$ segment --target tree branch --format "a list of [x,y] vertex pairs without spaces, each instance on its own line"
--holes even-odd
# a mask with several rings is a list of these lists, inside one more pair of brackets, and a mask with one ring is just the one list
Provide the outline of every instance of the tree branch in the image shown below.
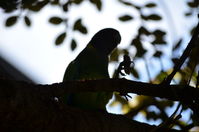
[[[28,95],[35,96],[36,95],[44,98],[47,97],[59,97],[64,95],[67,93],[88,92],[100,92],[104,91],[111,92],[115,91],[124,93],[134,93],[139,95],[143,95],[157,97],[164,98],[175,101],[198,100],[199,98],[199,89],[197,89],[187,85],[173,85],[153,84],[147,83],[127,80],[125,79],[107,79],[95,80],[73,81],[67,81],[60,83],[56,83],[49,85],[33,84],[25,82],[20,81],[4,80],[0,79],[0,97],[3,96],[7,95],[8,97],[15,96],[20,93]],[[175,91],[175,94],[178,94],[178,96],[175,96],[173,91]]]
[[187,46],[182,55],[178,61],[175,65],[173,70],[172,72],[166,79],[163,83],[166,84],[170,84],[171,81],[176,73],[178,72],[185,61],[189,56],[193,48],[198,45],[199,33],[199,21],[196,27],[195,31],[190,41]]
[[[181,91],[180,93],[184,93],[183,90],[185,90],[186,96],[191,99],[199,98],[198,97],[199,90],[189,86],[185,86],[173,85],[168,86],[131,81],[124,79],[108,79],[96,80],[74,81],[67,81],[62,83],[58,83],[47,85],[34,84],[21,81],[17,81],[0,79],[0,130],[9,131],[15,130],[16,131],[49,131],[47,132],[56,131],[91,131],[95,130],[96,132],[101,131],[119,132],[120,131],[148,131],[152,130],[157,126],[152,126],[147,124],[134,121],[125,117],[121,115],[115,115],[100,111],[82,110],[77,108],[73,108],[66,105],[61,102],[54,100],[54,97],[62,96],[69,92],[84,92],[88,91],[93,92],[105,91],[112,92],[110,91],[126,92],[152,96],[162,97],[174,100],[179,100],[173,96],[172,96],[171,88]],[[166,131],[178,131],[173,129],[161,128],[161,130]],[[182,87],[186,87],[185,89]]]

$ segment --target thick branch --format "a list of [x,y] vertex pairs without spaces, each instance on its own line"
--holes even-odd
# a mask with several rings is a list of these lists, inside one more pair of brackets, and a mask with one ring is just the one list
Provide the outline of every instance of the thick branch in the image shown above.
[[[184,85],[170,85],[156,84],[152,84],[134,81],[132,81],[124,79],[104,79],[100,80],[96,80],[74,81],[66,81],[62,83],[56,83],[49,85],[37,85],[29,83],[16,81],[6,80],[0,80],[0,96],[4,96],[7,95],[8,97],[13,96],[17,94],[23,93],[27,93],[27,95],[32,95],[36,94],[37,96],[44,97],[46,96],[51,97],[57,97],[65,95],[67,93],[88,92],[95,92],[104,91],[111,92],[116,91],[124,93],[134,93],[139,95],[143,95],[157,97],[164,98],[175,101],[197,100],[199,99],[199,89],[194,88],[190,86]],[[175,95],[178,94],[178,96]]]
[[[48,85],[37,85],[24,82],[5,80],[0,80],[0,131],[20,131],[24,132],[28,131],[32,132],[39,131],[45,131],[49,132],[60,131],[92,131],[99,132],[97,131],[109,132],[132,131],[148,131],[152,130],[157,127],[143,123],[138,122],[127,118],[121,115],[117,115],[111,114],[101,111],[83,110],[76,108],[72,108],[61,102],[57,101],[50,97],[60,96],[66,94],[66,92],[91,91],[121,91],[121,88],[128,91],[132,88],[131,84],[135,87],[137,86],[141,88],[141,84],[145,89],[148,84],[139,82],[135,82],[122,79],[114,79],[108,80],[81,81],[68,81],[63,83]],[[161,128],[162,131],[178,131],[173,129]],[[125,89],[126,86],[130,86],[130,87]]]

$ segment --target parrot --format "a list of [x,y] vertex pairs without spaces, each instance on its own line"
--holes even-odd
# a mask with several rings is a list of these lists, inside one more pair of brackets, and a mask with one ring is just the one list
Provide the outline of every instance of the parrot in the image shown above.
[[[107,79],[111,77],[109,77],[108,68],[109,56],[111,53],[117,46],[120,43],[121,39],[120,32],[113,28],[106,28],[97,32],[88,43],[86,46],[73,61],[69,63],[68,67],[66,69],[63,79],[63,81],[82,80]],[[97,110],[96,109],[106,110],[106,105],[108,102],[112,97],[113,93],[107,92],[86,92],[82,93],[68,93],[65,98],[66,105],[87,109]]]

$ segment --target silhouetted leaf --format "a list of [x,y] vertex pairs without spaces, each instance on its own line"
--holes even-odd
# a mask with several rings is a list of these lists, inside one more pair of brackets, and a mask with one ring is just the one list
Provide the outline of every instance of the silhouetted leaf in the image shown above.
[[33,6],[29,7],[30,10],[36,12],[40,11],[41,8],[40,8],[36,6]]
[[76,41],[73,39],[72,39],[71,43],[71,47],[70,47],[72,51],[76,49],[77,45]]
[[90,2],[96,6],[99,11],[102,9],[102,4],[101,0],[89,0]]
[[82,23],[82,19],[81,18],[77,20],[76,21],[74,24],[73,29],[78,31],[84,34],[87,34],[87,29]]
[[182,42],[182,38],[180,38],[177,42],[173,48],[173,50],[175,50],[179,48]]
[[141,17],[141,19],[146,20],[148,20],[147,16],[146,16],[142,14],[140,15]]
[[136,38],[132,40],[131,45],[136,45],[134,46],[141,45],[140,39]]
[[136,57],[143,57],[143,56],[146,52],[148,50],[144,49],[141,45],[138,49],[137,47]]
[[19,4],[20,3],[16,0],[0,0],[0,7],[2,10],[3,8],[6,13],[10,13],[15,10],[16,10]]
[[49,0],[42,0],[44,1],[39,1],[37,4],[38,7],[42,8],[49,3]]
[[59,44],[63,43],[64,40],[66,36],[66,32],[61,33],[56,39],[55,42],[56,45],[61,45]]
[[192,1],[187,3],[188,6],[192,8],[197,8],[199,5],[199,4],[198,0],[194,0]]
[[191,16],[192,14],[192,12],[189,12],[185,13],[185,16]]
[[155,37],[153,42],[151,43],[154,44],[166,44],[166,40],[165,42],[164,37],[166,33],[167,32],[162,31],[158,29],[153,32],[152,33],[154,36]]
[[67,2],[63,5],[62,9],[63,7],[63,11],[67,12],[68,10],[69,3]]
[[132,3],[126,1],[120,0],[118,1],[127,6],[129,6],[133,7],[139,10],[142,8]]
[[55,16],[53,18],[52,16],[49,20],[50,23],[55,24],[59,24],[64,21],[63,20],[63,19],[59,17]]
[[52,3],[50,4],[54,5],[58,5],[59,4],[59,0],[54,0],[50,2]]
[[120,16],[119,19],[121,21],[128,21],[133,19],[133,17],[129,15],[122,15],[124,16]]
[[12,16],[8,18],[5,23],[5,26],[8,27],[12,26],[17,22],[18,16]]
[[125,5],[129,6],[133,6],[133,4],[129,2],[121,0],[118,1]]
[[158,29],[154,31],[153,34],[157,37],[161,37],[167,34],[165,33],[167,32],[165,32],[161,30]]
[[156,53],[152,56],[157,57],[159,58],[162,54],[162,52],[160,51],[156,51]]
[[154,3],[149,3],[144,6],[150,8],[156,7],[156,4]]
[[142,9],[141,8],[140,6],[135,6],[134,4],[134,7],[138,10]]
[[32,12],[33,11],[37,12],[41,10],[41,9],[49,3],[49,0],[42,0],[44,1],[40,1],[31,5],[29,8]]
[[150,35],[151,34],[145,27],[141,26],[138,31],[140,35],[141,34]]
[[26,16],[24,17],[24,21],[26,25],[27,26],[29,26],[27,27],[31,26],[31,22],[28,16]]
[[144,49],[140,40],[141,39],[136,38],[134,40],[133,38],[131,45],[134,45],[136,47],[137,53],[136,52],[136,57],[141,57],[146,53],[146,49]]
[[162,19],[161,16],[160,16],[156,14],[154,14],[147,16],[147,19],[150,20],[157,20],[155,21],[160,20]]
[[155,45],[159,44],[158,45],[166,44],[166,42],[163,37],[156,37],[154,41],[150,42],[153,44],[157,44]]
[[73,0],[72,2],[76,4],[79,4],[83,2],[83,0]]
[[154,44],[166,44],[165,37],[164,37],[166,33],[167,32],[162,31],[158,29],[156,30],[152,33],[154,36],[155,37],[153,42],[150,43]]

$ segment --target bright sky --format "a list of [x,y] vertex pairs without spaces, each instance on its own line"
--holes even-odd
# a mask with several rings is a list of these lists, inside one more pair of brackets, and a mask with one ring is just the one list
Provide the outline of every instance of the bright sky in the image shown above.
[[[120,31],[122,37],[122,41],[119,47],[124,47],[130,42],[132,38],[137,32],[137,28],[140,23],[137,12],[131,8],[124,6],[120,4],[114,0],[104,0],[104,4],[101,14],[96,9],[96,7],[92,6],[86,1],[80,6],[73,6],[69,13],[65,14],[58,9],[54,7],[49,6],[43,9],[40,13],[36,14],[31,14],[29,15],[32,21],[32,25],[30,28],[25,26],[23,20],[18,21],[18,23],[14,26],[9,28],[5,28],[4,25],[5,19],[9,16],[4,14],[0,8],[0,56],[4,57],[13,64],[35,80],[35,81],[39,83],[48,84],[57,82],[61,82],[63,77],[64,72],[69,62],[73,60],[82,49],[83,49],[94,34],[101,29],[107,27],[111,27],[115,28]],[[193,24],[193,20],[198,18],[192,18],[188,20],[184,18],[183,14],[186,10],[185,7],[184,2],[177,0],[164,0],[171,13],[175,27],[169,26],[169,20],[167,20],[167,15],[165,15],[164,8],[166,8],[160,4],[163,2],[158,2],[159,8],[155,8],[151,11],[159,14],[163,16],[165,21],[157,24],[149,24],[150,28],[159,27],[169,30],[175,28],[175,32],[169,32],[166,39],[171,43],[178,39],[178,37],[183,37],[187,36],[187,32]],[[67,37],[69,38],[73,37],[77,38],[78,44],[78,48],[73,52],[70,51],[70,39],[68,39],[60,46],[55,46],[54,41],[57,35],[61,33],[65,30],[65,26],[62,25],[58,26],[54,26],[48,23],[48,19],[52,16],[62,16],[64,15],[70,18],[68,27],[71,27],[75,20],[79,18],[79,17],[83,17],[83,22],[88,28],[89,33],[86,35],[82,35],[76,32],[75,33],[68,29],[68,33]],[[128,22],[122,23],[118,21],[118,17],[125,14],[131,14],[134,16],[134,20],[132,22]],[[143,62],[138,62],[135,67],[139,67],[142,75],[142,81],[147,81],[146,73]],[[158,71],[153,67],[156,63],[151,61],[148,63],[152,64],[153,72],[150,74],[154,74]],[[165,63],[165,69],[172,65]],[[111,72],[114,66],[108,69]],[[142,2],[148,0],[141,0],[140,5]],[[179,6],[176,9],[176,3]],[[188,37],[185,43],[189,41]],[[170,56],[169,52],[166,58]],[[16,14],[20,12],[15,12]]]
[[[98,12],[94,6],[90,6],[86,1],[81,7],[77,6],[72,9],[71,13],[65,14],[70,17],[70,24],[79,17],[84,16],[84,23],[89,26],[89,35],[81,35],[77,33],[68,32],[68,37],[75,36],[79,41],[78,49],[74,52],[69,51],[69,41],[65,41],[63,45],[59,46],[55,46],[54,43],[55,38],[59,33],[63,32],[64,26],[54,26],[48,23],[49,17],[54,15],[58,16],[65,15],[61,12],[56,8],[52,7],[48,7],[42,10],[42,12],[38,14],[32,14],[31,17],[33,21],[33,24],[31,28],[24,27],[23,19],[13,27],[9,28],[4,28],[4,21],[1,21],[0,26],[1,30],[0,34],[1,36],[0,43],[0,47],[1,55],[4,56],[35,79],[39,83],[49,83],[58,82],[62,81],[63,74],[68,63],[82,50],[93,35],[95,33],[99,30],[105,27],[112,27],[116,28],[121,32],[123,26],[118,27],[119,24],[115,16],[119,14],[116,8],[110,12],[111,11],[106,11],[106,5],[111,3],[105,4],[105,10],[103,11],[108,13],[106,15],[98,14]],[[3,20],[8,17],[1,13],[2,19]],[[98,16],[94,18],[93,16]]]
[[[136,34],[136,28],[140,22],[136,10],[133,10],[115,2],[115,0],[110,0],[105,2],[101,14],[95,9],[96,7],[92,6],[85,1],[81,6],[73,6],[69,14],[65,14],[58,9],[53,7],[49,6],[43,9],[40,13],[36,14],[30,14],[30,17],[33,22],[31,27],[29,28],[24,25],[23,19],[19,20],[19,22],[14,26],[9,28],[5,28],[4,25],[5,20],[8,16],[4,14],[1,9],[0,11],[1,18],[0,25],[0,55],[6,58],[39,83],[52,83],[61,81],[66,67],[69,62],[76,57],[77,54],[82,50],[93,35],[95,33],[101,29],[107,27],[111,27],[115,28],[120,31],[122,37],[122,41],[119,47],[125,47],[125,45],[129,43],[132,38],[132,36]],[[88,35],[81,35],[78,33],[72,33],[70,29],[68,31],[68,38],[73,36],[77,39],[79,44],[77,49],[73,52],[70,51],[70,45],[68,39],[60,46],[55,46],[54,41],[57,35],[64,31],[65,27],[62,25],[58,26],[54,26],[48,23],[49,16],[62,16],[65,15],[70,17],[69,28],[73,22],[78,18],[83,16],[83,23],[89,27],[88,29],[89,33]],[[176,27],[177,33],[176,37],[181,36],[182,32],[180,35],[179,31],[182,31],[182,26],[179,25],[183,25],[183,30],[188,31],[190,26],[185,21],[178,21],[175,19],[183,19],[182,12],[184,8],[183,2],[178,1],[178,5],[182,7],[178,9],[180,11],[175,11],[175,17],[173,14],[174,22]],[[133,15],[135,19],[134,18],[133,24],[130,22],[122,23],[117,20],[118,16],[120,16],[127,13]],[[156,27],[160,25],[164,28],[168,26],[167,21],[163,21],[161,24],[151,25],[149,26]],[[175,9],[171,1],[176,2],[172,0],[168,2],[168,6],[171,11]],[[154,12],[159,12],[165,16],[164,11],[155,7]],[[168,35],[168,39],[174,39]],[[143,65],[141,62],[138,66]],[[16,15],[19,12],[15,12]],[[180,22],[180,24],[175,23]]]

